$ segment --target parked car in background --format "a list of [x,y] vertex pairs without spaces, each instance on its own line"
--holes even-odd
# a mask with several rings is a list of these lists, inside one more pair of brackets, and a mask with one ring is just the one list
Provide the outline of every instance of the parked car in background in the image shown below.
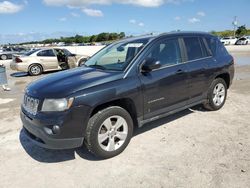
[[[15,56],[14,55],[13,60],[10,64],[11,69],[14,70],[26,72],[33,76],[42,74],[43,72],[59,70],[66,69],[63,67],[70,68],[74,68],[82,65],[88,58],[88,56],[79,55],[73,54],[66,49],[55,48],[51,48],[49,49],[36,49],[29,52],[23,55],[19,56]],[[63,58],[59,56],[63,56],[65,58]],[[67,66],[64,65],[67,64]]]
[[18,47],[4,47],[1,49],[0,56],[0,60],[3,60],[12,59],[12,56],[15,55],[19,55],[24,53],[28,51],[27,49]]
[[234,45],[236,43],[237,39],[238,38],[232,37],[223,37],[223,38],[219,40],[225,45]]
[[250,44],[250,36],[245,36],[240,38],[239,38],[236,43],[236,45],[246,45]]
[[[207,33],[193,32],[174,32],[155,36],[146,36],[135,38],[130,38],[115,42],[99,51],[85,63],[82,67],[50,75],[31,83],[26,89],[20,115],[23,123],[24,131],[28,138],[41,147],[52,149],[64,149],[80,147],[85,144],[89,151],[102,158],[108,158],[118,155],[127,147],[136,127],[140,127],[144,124],[199,104],[203,104],[206,109],[213,110],[219,110],[225,103],[227,96],[227,91],[231,84],[234,76],[234,61],[221,42],[214,36]],[[147,147],[147,143],[142,141],[143,147]]]

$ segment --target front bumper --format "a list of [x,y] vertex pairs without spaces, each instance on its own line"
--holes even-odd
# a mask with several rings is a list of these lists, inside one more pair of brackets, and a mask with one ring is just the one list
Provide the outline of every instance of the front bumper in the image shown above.
[[[60,121],[56,122],[50,121],[50,117],[46,118],[40,118],[42,117],[35,119],[34,117],[26,115],[26,111],[24,114],[23,109],[22,110],[20,115],[23,125],[24,133],[25,133],[27,137],[37,145],[44,148],[51,149],[67,149],[76,148],[82,146],[84,138],[83,135],[84,135],[85,125],[81,120],[77,118],[77,115],[73,115],[76,119],[72,119],[72,114],[67,115],[67,113],[65,118],[65,122]],[[53,125],[57,125],[60,127],[60,131],[58,134],[54,134],[52,130]],[[53,119],[57,119],[59,118],[55,116]],[[68,116],[71,118],[66,117]]]

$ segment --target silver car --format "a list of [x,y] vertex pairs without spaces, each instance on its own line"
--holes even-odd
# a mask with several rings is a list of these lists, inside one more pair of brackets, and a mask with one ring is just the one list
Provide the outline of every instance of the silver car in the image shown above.
[[47,49],[39,49],[31,51],[21,56],[17,56],[13,57],[13,61],[10,64],[11,69],[14,70],[26,72],[33,76],[42,74],[44,72],[50,71],[61,70],[70,68],[74,68],[81,65],[82,64],[88,59],[88,56],[80,55],[73,54],[66,49],[54,48],[51,48]]

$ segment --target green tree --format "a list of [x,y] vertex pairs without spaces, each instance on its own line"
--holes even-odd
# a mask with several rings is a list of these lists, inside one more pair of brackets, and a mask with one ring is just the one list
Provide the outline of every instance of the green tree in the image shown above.
[[247,30],[245,25],[241,25],[243,26],[239,26],[236,31],[236,35],[241,37],[242,36],[246,35],[247,34]]
[[109,39],[109,33],[102,33],[98,34],[96,42],[108,41]]
[[74,40],[75,43],[82,43],[83,41],[83,37],[80,35],[75,35]]
[[119,37],[120,38],[124,38],[125,37],[125,33],[124,32],[120,32]]
[[92,35],[90,38],[89,42],[96,42],[97,38],[97,36],[96,35]]

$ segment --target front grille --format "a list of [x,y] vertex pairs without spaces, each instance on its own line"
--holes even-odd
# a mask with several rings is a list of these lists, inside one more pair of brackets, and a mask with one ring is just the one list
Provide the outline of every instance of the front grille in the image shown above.
[[39,100],[28,96],[25,94],[24,96],[23,103],[22,105],[25,110],[29,113],[33,115],[36,115],[37,113],[39,102]]

